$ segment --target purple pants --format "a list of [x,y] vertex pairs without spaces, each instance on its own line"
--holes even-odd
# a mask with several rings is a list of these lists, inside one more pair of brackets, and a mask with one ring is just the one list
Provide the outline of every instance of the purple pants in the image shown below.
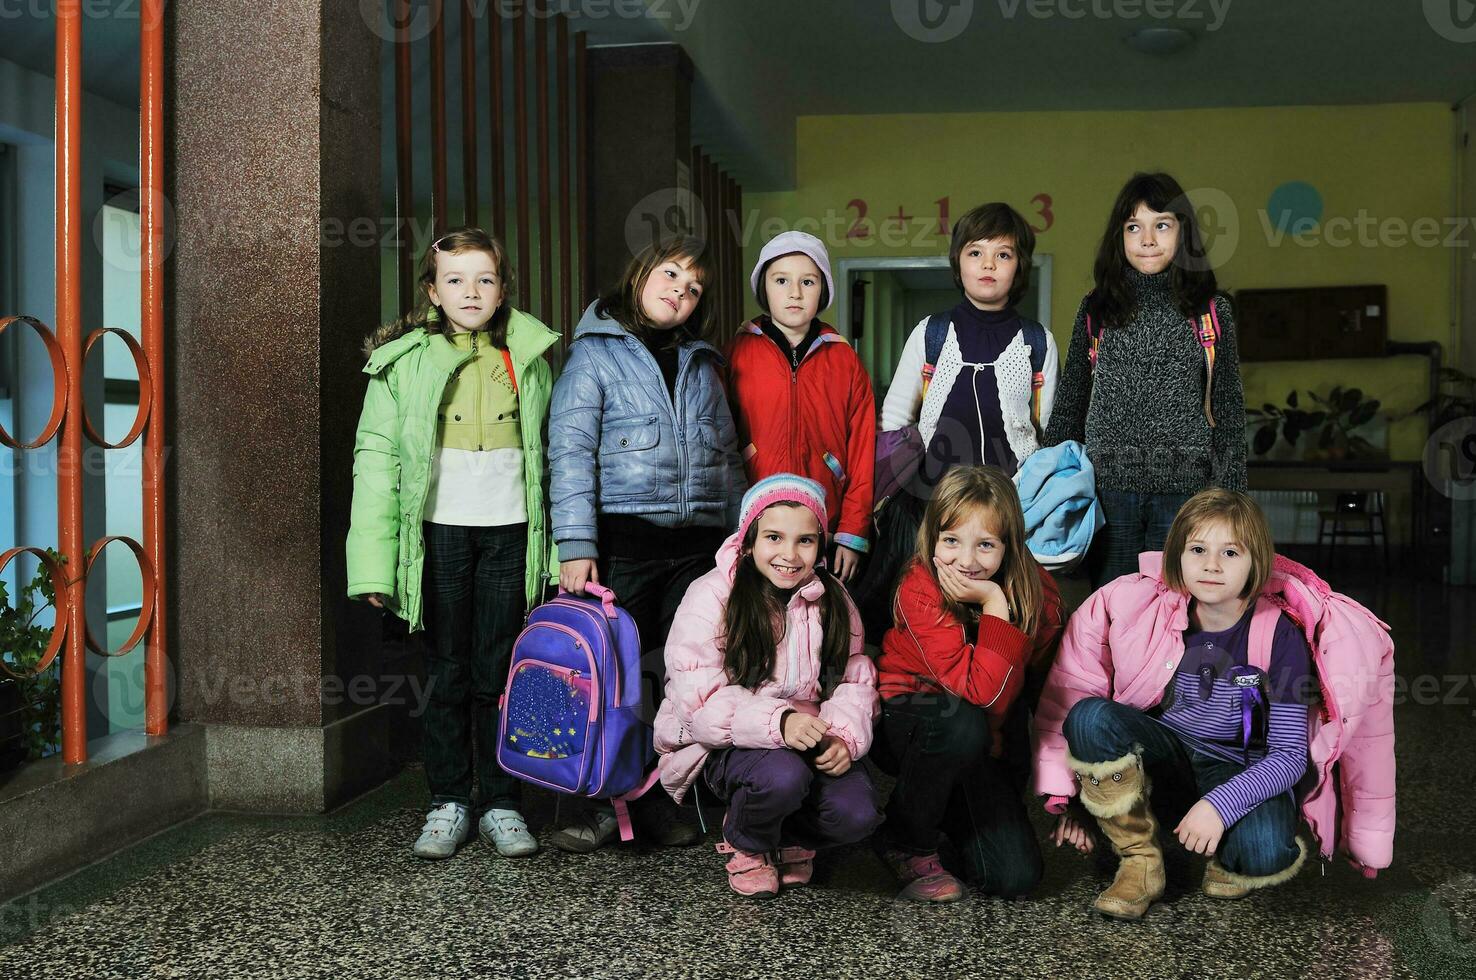
[[812,848],[857,842],[869,836],[882,821],[873,785],[866,770],[857,762],[839,778],[818,772],[796,751],[785,749],[730,749],[713,752],[704,766],[705,780],[714,793],[728,804],[723,835],[731,846],[748,852],[763,853],[794,845]]

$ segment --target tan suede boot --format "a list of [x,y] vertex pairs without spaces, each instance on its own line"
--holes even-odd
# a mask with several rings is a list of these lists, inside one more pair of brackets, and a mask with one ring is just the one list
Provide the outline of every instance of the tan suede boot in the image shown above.
[[1307,854],[1307,846],[1299,836],[1296,840],[1299,851],[1298,856],[1289,867],[1272,875],[1258,877],[1241,875],[1228,871],[1215,858],[1210,860],[1205,871],[1202,888],[1205,895],[1220,899],[1235,900],[1249,895],[1251,891],[1281,884],[1296,876],[1305,862]]
[[1102,763],[1084,763],[1068,756],[1068,763],[1080,778],[1081,803],[1095,817],[1121,860],[1112,884],[1098,896],[1093,906],[1099,912],[1118,919],[1140,919],[1165,890],[1165,873],[1162,850],[1157,840],[1158,824],[1149,804],[1150,787],[1139,756],[1131,754],[1118,759]]

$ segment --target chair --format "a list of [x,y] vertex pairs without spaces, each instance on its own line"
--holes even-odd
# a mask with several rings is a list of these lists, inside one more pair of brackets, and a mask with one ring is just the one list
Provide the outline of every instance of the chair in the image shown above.
[[1389,562],[1389,551],[1384,514],[1384,495],[1382,491],[1338,493],[1333,508],[1319,511],[1318,552],[1319,560],[1323,560],[1324,540],[1326,544],[1325,564],[1331,565],[1336,546],[1340,538],[1368,541],[1369,546],[1378,545],[1382,548],[1383,562],[1377,566],[1380,576]]

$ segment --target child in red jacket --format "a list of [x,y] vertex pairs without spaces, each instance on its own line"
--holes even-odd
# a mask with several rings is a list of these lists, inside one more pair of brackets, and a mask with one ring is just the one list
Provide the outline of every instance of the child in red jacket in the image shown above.
[[750,485],[779,472],[805,475],[825,488],[829,538],[835,543],[829,569],[843,582],[850,582],[869,546],[875,443],[875,402],[870,379],[854,350],[834,328],[817,319],[836,293],[825,245],[816,237],[797,231],[778,235],[763,248],[751,276],[751,287],[764,314],[742,326],[727,350],[728,390]]
[[1023,516],[1014,483],[996,467],[954,467],[939,483],[925,511],[915,558],[903,575],[893,606],[894,626],[885,634],[879,664],[882,717],[874,749],[880,765],[898,775],[878,838],[883,857],[904,884],[901,898],[926,901],[953,901],[963,897],[963,884],[940,864],[939,834],[946,834],[959,851],[966,877],[986,893],[1010,897],[1026,894],[1038,883],[1042,869],[1041,853],[1022,801],[1023,780],[1005,759],[1005,731],[1020,721],[1018,701],[1029,666],[1048,662],[1063,627],[1058,587],[1026,548]]

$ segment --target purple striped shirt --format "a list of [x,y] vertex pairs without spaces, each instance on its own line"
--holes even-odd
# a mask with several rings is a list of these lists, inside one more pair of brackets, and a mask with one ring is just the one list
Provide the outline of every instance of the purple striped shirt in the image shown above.
[[1269,665],[1261,684],[1269,710],[1269,721],[1263,721],[1265,710],[1256,710],[1248,752],[1243,742],[1242,688],[1235,683],[1235,675],[1248,673],[1248,645],[1254,603],[1233,627],[1223,631],[1185,630],[1185,654],[1177,669],[1170,697],[1166,697],[1156,719],[1181,737],[1191,751],[1247,766],[1243,771],[1204,795],[1228,828],[1264,801],[1294,788],[1308,766],[1308,700],[1312,688],[1310,651],[1299,627],[1283,613],[1275,624]]

